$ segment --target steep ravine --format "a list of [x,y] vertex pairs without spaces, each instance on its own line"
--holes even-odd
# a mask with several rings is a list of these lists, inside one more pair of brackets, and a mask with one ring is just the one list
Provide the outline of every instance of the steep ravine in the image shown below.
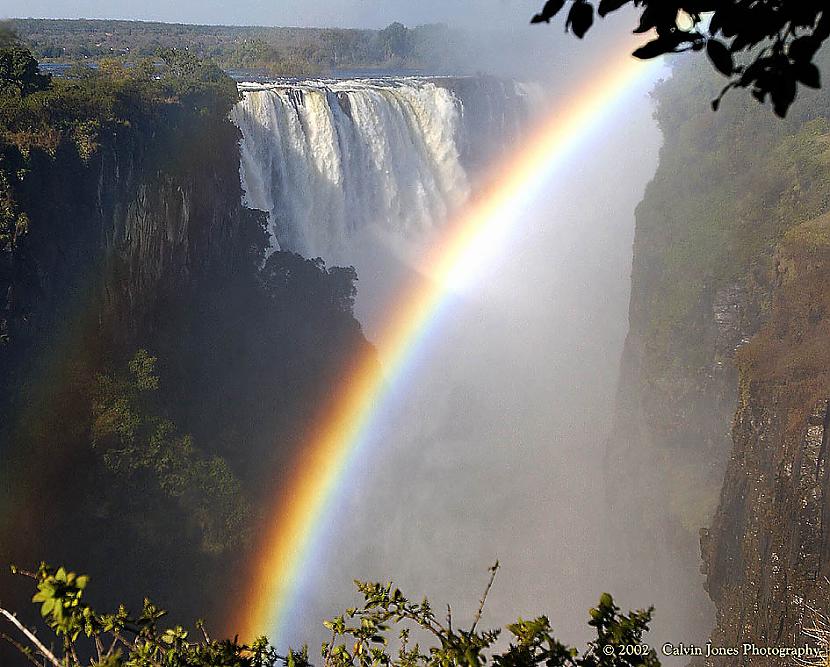
[[[531,89],[494,79],[380,82],[340,81],[337,96],[328,86],[296,82],[278,93],[260,85],[234,108],[236,85],[216,103],[213,78],[191,81],[132,78],[132,73],[115,71],[86,81],[63,80],[37,98],[16,100],[23,132],[0,123],[0,451],[0,562],[66,564],[112,584],[101,594],[106,605],[149,596],[185,622],[205,615],[219,632],[240,587],[225,584],[230,572],[244,581],[271,496],[280,490],[315,417],[335,391],[344,365],[369,346],[354,313],[357,272],[299,256],[339,259],[326,250],[348,245],[359,225],[389,223],[398,234],[407,212],[419,222],[439,225],[451,204],[468,194],[468,178],[527,125],[532,110]],[[29,607],[8,575],[0,574],[0,597]],[[133,361],[157,358],[148,383],[133,372]],[[240,161],[253,155],[261,183],[246,169],[240,182]],[[29,105],[47,109],[39,127]],[[421,192],[431,203],[423,209],[413,205]],[[285,238],[270,247],[266,229]],[[299,243],[306,235],[332,243]]]
[[[659,641],[732,646],[751,641],[762,647],[798,644],[807,604],[823,610],[830,608],[826,581],[830,544],[823,522],[827,509],[826,444],[828,333],[827,327],[828,211],[830,207],[830,100],[826,91],[804,94],[785,122],[750,99],[730,98],[718,114],[710,111],[707,101],[716,95],[719,82],[694,64],[684,64],[656,91],[656,117],[664,136],[659,167],[637,211],[629,333],[623,358],[614,429],[608,447],[609,538],[614,542],[612,566],[623,574],[622,593],[632,600],[655,603]],[[746,657],[713,659],[712,665],[781,664],[781,658]],[[616,515],[636,516],[641,529],[634,535],[614,529]]]
[[[107,562],[130,574],[112,588],[112,597],[138,595],[139,581],[155,569],[163,582],[178,579],[184,592],[198,596],[194,583],[183,576],[185,560],[199,552],[197,537],[185,530],[167,537],[168,548],[159,549],[152,526],[143,534],[135,529],[129,480],[115,478],[102,464],[90,444],[91,399],[97,374],[118,369],[139,346],[158,352],[159,335],[171,336],[169,303],[185,301],[217,280],[242,270],[245,226],[258,224],[239,204],[241,193],[237,174],[219,155],[233,152],[237,139],[233,127],[220,121],[195,123],[180,109],[159,107],[156,120],[131,107],[131,123],[106,122],[97,134],[94,150],[84,153],[72,136],[63,136],[49,150],[3,142],[3,168],[18,178],[6,178],[4,195],[28,221],[0,255],[3,343],[0,347],[0,450],[4,463],[0,483],[4,511],[0,520],[0,560],[6,563],[68,562],[103,578]],[[4,599],[16,600],[20,588],[5,575],[0,583]],[[148,515],[153,504],[153,489],[145,489]],[[196,157],[191,166],[179,163],[185,153]],[[193,561],[194,569],[203,571],[204,562]],[[120,485],[123,503],[114,502]],[[177,564],[175,549],[183,550]],[[142,558],[156,563],[142,566]]]

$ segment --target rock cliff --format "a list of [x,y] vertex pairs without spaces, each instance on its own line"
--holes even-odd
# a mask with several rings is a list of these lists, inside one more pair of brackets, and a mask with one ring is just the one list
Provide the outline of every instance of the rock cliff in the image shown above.
[[[710,530],[703,532],[702,543],[708,592],[717,605],[717,623],[711,640],[718,645],[733,646],[749,642],[763,648],[804,645],[803,626],[813,624],[810,608],[827,614],[830,597],[830,525],[830,473],[827,430],[830,425],[830,297],[830,215],[791,228],[777,248],[772,269],[772,301],[768,321],[736,357],[740,375],[737,410],[732,433],[734,443],[718,507]],[[781,658],[749,655],[736,660],[714,659],[711,665],[781,665]]]
[[[332,380],[355,351],[368,346],[352,313],[356,277],[353,270],[334,268],[287,253],[274,253],[262,269],[267,242],[264,213],[243,208],[237,131],[225,114],[171,99],[122,98],[119,118],[95,118],[87,143],[75,136],[56,123],[37,130],[31,143],[0,131],[0,456],[0,563],[75,563],[100,581],[118,581],[103,592],[107,604],[149,596],[180,613],[183,621],[205,614],[219,628],[231,592],[216,583],[244,564],[250,544],[246,540],[264,518],[254,511],[224,527],[235,539],[205,540],[205,518],[187,508],[204,506],[221,485],[241,507],[256,507],[262,495],[272,493],[283,463],[295,453],[311,414],[330,392]],[[115,470],[94,443],[92,417],[103,376],[118,378],[139,348],[157,357],[158,391],[138,405],[145,415],[172,425],[193,460],[210,462],[212,478],[169,492],[163,469]],[[45,97],[43,104],[56,116],[55,106],[78,104],[68,84]],[[0,575],[0,595],[13,603],[17,590],[7,575]],[[11,236],[3,223],[13,219]]]
[[[85,157],[71,139],[64,139],[51,154],[37,149],[27,150],[25,156],[14,146],[6,146],[4,163],[21,165],[22,174],[13,192],[15,203],[27,215],[27,228],[2,255],[4,269],[0,276],[0,291],[6,296],[4,317],[8,337],[16,344],[22,327],[32,332],[51,326],[44,318],[63,315],[66,299],[98,299],[109,314],[136,327],[165,294],[174,293],[239,272],[260,231],[252,213],[242,208],[236,155],[238,135],[233,125],[221,119],[180,118],[166,128],[167,118],[134,120],[130,125],[113,124],[101,131],[95,151]],[[76,310],[83,305],[75,302],[70,305]]]
[[[658,170],[637,211],[629,333],[624,353],[614,429],[608,448],[609,535],[614,541],[614,566],[628,579],[621,592],[632,599],[647,597],[657,606],[657,629],[660,641],[703,643],[709,635],[716,644],[788,645],[798,637],[806,603],[828,609],[824,578],[830,554],[822,526],[827,480],[824,476],[824,427],[828,394],[826,371],[826,213],[830,207],[830,160],[828,154],[830,101],[825,91],[802,97],[786,121],[779,121],[750,101],[733,100],[714,115],[705,104],[717,94],[717,83],[693,65],[683,65],[656,91],[656,117],[664,136]],[[767,664],[726,657],[716,665]],[[636,535],[615,527],[637,525]]]

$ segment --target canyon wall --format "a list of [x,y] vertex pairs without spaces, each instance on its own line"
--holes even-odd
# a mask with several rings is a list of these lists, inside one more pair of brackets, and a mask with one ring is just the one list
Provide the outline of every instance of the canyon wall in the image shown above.
[[[716,644],[773,646],[799,644],[807,604],[827,610],[825,571],[830,554],[822,523],[827,482],[824,476],[826,399],[825,242],[830,188],[830,100],[825,92],[805,93],[784,122],[749,97],[730,96],[720,112],[713,114],[707,103],[718,94],[718,82],[697,65],[684,63],[656,90],[656,117],[664,136],[657,173],[637,211],[629,333],[624,354],[613,435],[608,445],[609,533],[617,543],[612,566],[632,571],[623,592],[630,597],[653,589],[661,641],[703,643],[709,635]],[[643,530],[634,536],[613,530],[617,513],[637,515]],[[781,664],[753,656],[711,662],[718,665]]]

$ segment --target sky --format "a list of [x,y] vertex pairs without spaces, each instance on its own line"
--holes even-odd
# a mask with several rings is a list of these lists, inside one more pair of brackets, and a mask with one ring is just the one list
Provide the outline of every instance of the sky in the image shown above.
[[18,0],[0,0],[0,18],[103,18],[211,24],[328,27],[355,27],[378,28],[397,20],[409,26],[439,22],[461,26],[489,24],[503,27],[525,24],[541,6],[544,0],[322,0],[236,0],[232,3],[225,0],[84,0],[31,0],[23,4]]

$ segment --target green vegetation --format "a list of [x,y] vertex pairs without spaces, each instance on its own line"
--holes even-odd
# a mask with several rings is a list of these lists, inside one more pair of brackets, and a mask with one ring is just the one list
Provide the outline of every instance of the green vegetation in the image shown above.
[[[446,625],[439,621],[427,600],[413,604],[392,584],[355,582],[365,604],[325,623],[332,638],[321,647],[324,667],[540,667],[660,667],[654,650],[641,643],[651,620],[652,610],[621,613],[609,594],[602,594],[598,606],[590,610],[590,623],[597,635],[581,654],[553,637],[550,622],[545,616],[508,625],[509,646],[501,653],[494,646],[501,633],[497,630],[477,630],[487,592],[469,630],[454,627],[449,609]],[[40,667],[41,661],[54,667],[271,667],[281,664],[291,667],[310,667],[307,648],[280,656],[263,636],[248,646],[235,640],[212,640],[203,621],[196,622],[196,637],[180,625],[164,626],[165,611],[145,599],[141,614],[132,617],[122,604],[114,613],[100,614],[85,602],[89,577],[42,564],[36,572],[12,571],[34,579],[38,591],[31,600],[40,605],[40,615],[57,639],[61,650],[51,648],[7,610],[0,608],[0,614],[15,627],[15,637],[2,632],[1,637],[14,645],[27,660]],[[425,650],[409,639],[413,628],[433,643]],[[390,649],[390,633],[397,629],[397,652]]]
[[826,251],[830,246],[830,214],[826,214],[788,230],[783,238],[782,245],[786,247],[796,247],[801,252],[813,253]]
[[[216,66],[187,51],[166,49],[153,58],[128,66],[116,58],[102,60],[97,68],[79,67],[44,86],[8,86],[0,97],[0,448],[3,456],[0,489],[0,560],[28,562],[45,553],[53,560],[82,562],[99,581],[116,565],[125,575],[99,592],[103,605],[146,593],[187,615],[216,614],[227,596],[226,574],[244,567],[253,546],[247,538],[265,520],[254,510],[274,494],[274,471],[295,457],[306,428],[349,358],[369,351],[353,313],[355,270],[332,267],[279,251],[266,258],[265,214],[242,207],[237,130],[227,116],[238,95],[235,83]],[[0,54],[20,43],[0,40]],[[12,73],[17,81],[32,71],[24,67]],[[14,597],[0,580],[3,602]],[[34,514],[44,517],[35,530],[29,525]]]
[[251,523],[251,509],[242,491],[242,486],[223,458],[217,456],[207,457],[196,448],[191,435],[179,435],[175,425],[170,419],[147,413],[158,411],[159,406],[153,404],[159,390],[159,378],[155,370],[157,359],[140,349],[129,363],[129,371],[126,376],[98,375],[92,406],[92,446],[102,454],[106,469],[135,491],[154,487],[165,496],[177,500],[183,514],[202,533],[201,548],[205,551],[215,553],[247,544]]
[[[5,69],[11,69],[11,74],[2,79],[3,89],[0,93],[0,138],[26,152],[36,146],[53,154],[62,140],[71,138],[88,153],[94,150],[97,134],[108,124],[128,124],[142,113],[170,113],[177,107],[187,112],[224,117],[239,98],[235,83],[212,63],[199,60],[189,53],[170,50],[160,52],[161,66],[157,68],[150,62],[144,61],[138,67],[126,68],[116,61],[103,61],[99,69],[80,68],[71,71],[66,79],[50,79],[36,73],[36,65],[31,54],[18,45],[0,48],[0,77]],[[26,64],[13,68],[2,67],[6,61]]]
[[409,28],[395,22],[383,30],[206,26],[121,21],[30,19],[16,19],[10,24],[41,61],[74,62],[95,62],[110,58],[137,64],[146,58],[155,58],[160,49],[175,49],[188,52],[201,59],[210,59],[223,68],[264,71],[272,75],[298,76],[356,69],[393,69],[428,70],[434,73],[459,69],[470,47],[462,33],[442,25],[428,25]]
[[[746,96],[730,95],[716,114],[707,103],[722,87],[717,75],[700,59],[677,61],[672,76],[655,89],[655,116],[663,135],[658,167],[637,208],[627,362],[631,365],[621,393],[632,409],[617,418],[626,427],[620,442],[637,442],[644,459],[660,471],[664,500],[658,504],[646,503],[642,512],[653,525],[672,524],[677,553],[690,554],[701,526],[710,524],[720,497],[726,460],[732,444],[728,426],[734,415],[737,377],[734,354],[769,316],[781,243],[791,230],[830,211],[830,90],[805,91],[781,120]],[[629,448],[617,450],[621,466],[631,459]],[[626,490],[622,484],[611,495],[625,498]],[[819,64],[830,65],[830,53],[824,53]]]
[[14,95],[25,96],[35,92],[47,89],[50,83],[50,77],[39,73],[38,63],[29,50],[17,44],[4,45],[0,53],[0,95]]
[[718,88],[713,76],[700,63],[686,63],[658,88],[656,118],[665,138],[659,168],[637,210],[639,247],[643,249],[633,281],[649,280],[651,300],[643,306],[651,376],[661,376],[671,368],[693,370],[706,364],[710,351],[696,324],[703,304],[710,303],[713,292],[730,284],[745,281],[756,268],[763,267],[787,229],[830,211],[830,94],[822,90],[803,97],[793,107],[788,118],[779,121],[746,99],[732,97],[717,115],[705,109],[705,99]]
[[182,127],[224,118],[239,98],[235,83],[214,64],[200,60],[189,53],[168,49],[159,53],[160,67],[147,60],[135,67],[126,68],[116,60],[103,61],[97,71],[83,66],[71,71],[67,78],[53,79],[38,72],[38,65],[31,52],[15,41],[0,47],[0,252],[28,230],[29,218],[12,193],[21,186],[27,171],[32,150],[38,150],[54,157],[62,145],[71,144],[84,159],[89,159],[98,148],[100,135],[113,134],[116,128],[148,123],[154,117],[164,116],[167,132],[174,133]]
[[49,665],[53,667],[236,667],[271,667],[277,663],[277,657],[263,639],[248,647],[231,640],[215,641],[209,638],[202,622],[197,625],[203,636],[197,641],[188,641],[189,633],[180,626],[161,628],[160,623],[167,613],[145,599],[141,614],[133,618],[122,604],[114,613],[100,614],[86,603],[85,596],[89,577],[71,572],[62,567],[56,570],[43,565],[35,572],[11,570],[35,580],[38,591],[31,600],[40,605],[40,614],[59,642],[60,650],[45,646],[38,637],[7,610],[0,609],[0,614],[16,628],[19,639],[4,633],[0,636],[17,648],[22,656],[35,665]]

